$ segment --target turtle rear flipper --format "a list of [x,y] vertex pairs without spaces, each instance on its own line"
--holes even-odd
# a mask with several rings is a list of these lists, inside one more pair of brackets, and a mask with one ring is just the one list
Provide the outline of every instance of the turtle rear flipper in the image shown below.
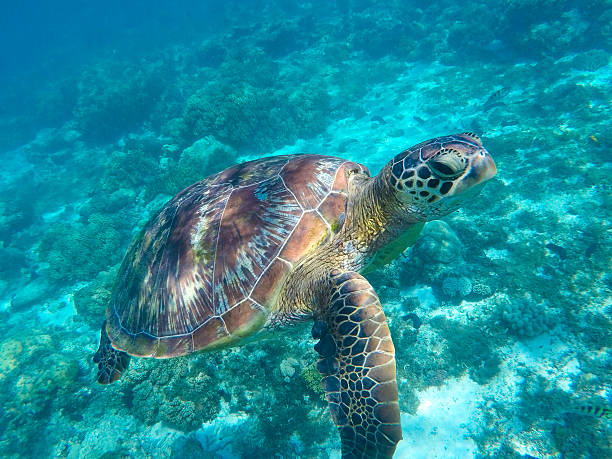
[[106,321],[104,321],[100,334],[100,342],[98,350],[94,355],[93,360],[98,365],[97,380],[100,384],[109,384],[119,379],[128,366],[131,357],[126,353],[113,348],[110,340],[106,331]]
[[312,331],[313,338],[320,339],[314,349],[321,355],[316,367],[323,376],[322,383],[333,419],[340,432],[343,459],[364,458],[372,459],[392,457],[397,444],[402,439],[395,363],[394,348],[385,316],[378,298],[368,281],[358,273],[334,270],[331,276],[332,288],[329,298],[330,307],[314,325]]

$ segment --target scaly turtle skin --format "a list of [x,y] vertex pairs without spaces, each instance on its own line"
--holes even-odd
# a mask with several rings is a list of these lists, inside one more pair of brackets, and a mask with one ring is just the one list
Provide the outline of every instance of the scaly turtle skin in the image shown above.
[[94,361],[98,364],[98,382],[105,384],[118,380],[129,364],[129,356],[166,358],[233,345],[255,338],[260,331],[299,320],[314,319],[312,336],[319,340],[315,348],[320,356],[317,366],[334,421],[340,431],[343,458],[390,458],[401,438],[401,430],[393,344],[379,298],[362,274],[382,267],[415,242],[425,222],[446,215],[479,192],[482,183],[494,176],[497,168],[475,134],[464,133],[423,142],[395,156],[376,177],[370,177],[367,167],[339,158],[315,155],[275,156],[238,165],[191,185],[169,201],[148,223],[129,248],[120,269]]

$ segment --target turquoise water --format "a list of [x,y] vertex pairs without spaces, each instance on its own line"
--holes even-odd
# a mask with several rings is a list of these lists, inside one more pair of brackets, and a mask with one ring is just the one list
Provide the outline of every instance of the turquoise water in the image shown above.
[[0,29],[0,299],[0,457],[340,458],[340,440],[321,394],[309,324],[293,328],[286,336],[237,348],[169,360],[134,359],[119,383],[98,386],[92,357],[120,261],[137,230],[173,195],[192,183],[236,163],[273,154],[320,153],[362,162],[374,173],[404,148],[435,136],[467,131],[479,133],[499,170],[478,198],[457,212],[427,225],[418,242],[390,265],[367,276],[381,298],[396,348],[397,374],[404,438],[396,451],[396,458],[612,458],[610,419],[584,409],[585,405],[609,410],[612,404],[612,251],[610,223],[612,204],[612,1],[583,1],[401,2],[268,0],[247,2],[131,2],[89,6],[69,1],[6,7]]

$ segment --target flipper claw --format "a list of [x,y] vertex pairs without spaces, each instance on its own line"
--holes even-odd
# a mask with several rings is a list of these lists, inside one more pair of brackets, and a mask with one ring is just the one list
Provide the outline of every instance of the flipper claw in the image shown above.
[[119,379],[128,366],[131,357],[126,353],[113,348],[110,340],[106,331],[106,321],[104,321],[100,334],[100,342],[99,347],[93,358],[94,363],[97,363],[98,369],[96,380],[101,384],[109,384]]

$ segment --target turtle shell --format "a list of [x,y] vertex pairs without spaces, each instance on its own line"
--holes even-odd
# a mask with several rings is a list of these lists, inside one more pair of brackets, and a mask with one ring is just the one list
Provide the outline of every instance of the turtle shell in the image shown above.
[[121,265],[107,314],[107,332],[115,348],[136,356],[173,357],[204,349],[230,345],[261,328],[275,308],[275,301],[283,281],[298,260],[320,243],[344,211],[346,199],[346,169],[356,169],[369,173],[364,166],[338,158],[316,155],[293,155],[260,159],[235,166],[192,185],[175,196],[151,219],[132,243]]

